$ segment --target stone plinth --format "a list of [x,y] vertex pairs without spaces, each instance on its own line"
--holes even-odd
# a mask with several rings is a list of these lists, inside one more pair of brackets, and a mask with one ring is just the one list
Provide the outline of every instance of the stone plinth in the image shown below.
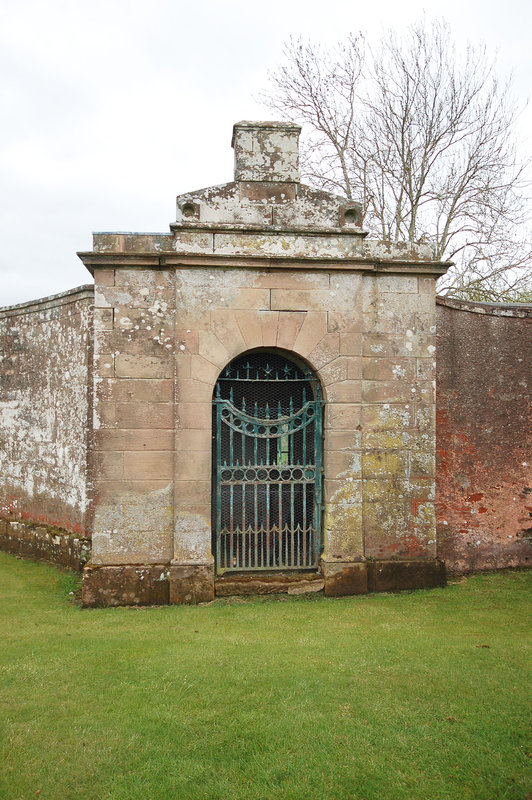
[[203,602],[208,602],[214,599],[214,564],[175,565],[170,566],[170,604],[184,603],[189,604]]
[[156,605],[169,604],[169,569],[167,565],[135,565],[103,566],[88,564],[83,570],[82,591],[82,601],[84,606],[91,607],[98,607],[132,605]]

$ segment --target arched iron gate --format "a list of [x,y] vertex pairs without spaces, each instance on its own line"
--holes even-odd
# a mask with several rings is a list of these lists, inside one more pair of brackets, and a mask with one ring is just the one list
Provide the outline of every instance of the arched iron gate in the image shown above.
[[258,351],[235,359],[223,372],[215,387],[213,418],[214,439],[213,466],[213,512],[214,547],[217,571],[301,570],[316,568],[320,554],[322,490],[322,403],[320,382],[308,368],[303,368],[277,353]]

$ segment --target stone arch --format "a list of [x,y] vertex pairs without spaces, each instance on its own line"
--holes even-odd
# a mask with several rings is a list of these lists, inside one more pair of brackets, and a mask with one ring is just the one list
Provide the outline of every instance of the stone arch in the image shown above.
[[[211,546],[212,396],[218,376],[226,365],[245,352],[270,347],[286,352],[293,358],[299,358],[315,372],[322,386],[324,404],[324,462],[325,480],[323,537],[326,557],[329,551],[336,557],[346,552],[345,540],[349,539],[348,555],[353,558],[362,552],[360,472],[360,459],[356,453],[345,449],[345,441],[357,442],[360,419],[360,397],[361,375],[354,374],[353,367],[360,363],[360,332],[353,329],[352,320],[325,310],[258,310],[244,307],[249,298],[239,296],[238,303],[233,297],[232,308],[218,307],[205,311],[200,319],[190,317],[190,323],[178,338],[177,375],[175,513],[174,559],[182,563],[192,563],[198,560],[213,563]],[[346,529],[357,532],[348,537]]]
[[319,376],[326,396],[328,381],[323,379],[320,374],[322,369],[336,360],[340,354],[340,335],[338,331],[328,331],[328,316],[326,311],[302,311],[238,310],[218,308],[210,312],[210,325],[198,334],[198,355],[213,367],[208,370],[213,389],[218,373],[232,360],[242,353],[260,348],[275,348],[286,351],[304,360]]

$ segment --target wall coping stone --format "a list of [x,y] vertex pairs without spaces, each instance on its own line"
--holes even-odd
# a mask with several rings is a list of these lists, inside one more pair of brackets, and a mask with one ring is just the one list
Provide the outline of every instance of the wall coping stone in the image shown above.
[[94,284],[87,284],[68,290],[64,292],[17,304],[0,307],[0,318],[5,318],[30,313],[37,313],[47,309],[73,303],[83,299],[93,300],[94,296]]
[[532,304],[524,303],[494,303],[470,301],[450,297],[436,296],[436,304],[442,306],[463,311],[491,316],[517,317],[520,318],[532,318]]

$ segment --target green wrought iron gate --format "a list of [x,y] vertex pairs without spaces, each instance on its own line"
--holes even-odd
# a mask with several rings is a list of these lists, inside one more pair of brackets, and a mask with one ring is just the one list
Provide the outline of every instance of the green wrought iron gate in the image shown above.
[[214,446],[213,459],[213,514],[214,548],[217,571],[301,570],[316,568],[320,554],[322,471],[322,401],[319,381],[308,368],[301,367],[277,353],[258,351],[234,360],[224,371],[216,383],[213,413]]

